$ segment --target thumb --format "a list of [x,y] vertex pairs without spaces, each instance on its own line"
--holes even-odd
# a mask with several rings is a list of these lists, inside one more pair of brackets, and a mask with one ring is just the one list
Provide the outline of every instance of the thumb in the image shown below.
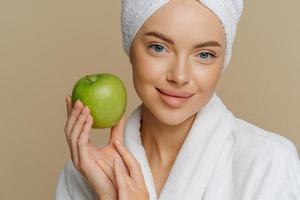
[[117,125],[113,126],[111,129],[110,137],[109,142],[111,144],[113,144],[113,141],[116,140],[118,140],[122,145],[124,142],[124,135],[125,119],[125,114],[123,114],[122,118],[120,120]]

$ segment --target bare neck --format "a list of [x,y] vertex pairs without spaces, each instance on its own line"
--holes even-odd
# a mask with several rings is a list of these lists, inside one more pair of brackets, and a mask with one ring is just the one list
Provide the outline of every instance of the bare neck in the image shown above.
[[149,162],[154,161],[160,165],[167,166],[174,161],[193,123],[195,116],[195,114],[180,124],[176,125],[169,125],[163,123],[159,120],[142,104],[142,111],[141,126],[140,130],[142,143],[147,154]]

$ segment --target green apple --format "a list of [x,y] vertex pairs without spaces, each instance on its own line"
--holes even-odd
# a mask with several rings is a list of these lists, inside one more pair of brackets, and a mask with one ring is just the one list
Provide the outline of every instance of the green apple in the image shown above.
[[125,111],[127,102],[127,94],[126,89],[122,81],[116,76],[107,72],[102,74],[97,74],[87,75],[79,79],[76,83],[73,88],[72,94],[72,98],[73,104],[79,99],[82,103],[88,107],[93,118],[93,123],[92,128],[108,128],[113,126],[117,124],[120,120]]

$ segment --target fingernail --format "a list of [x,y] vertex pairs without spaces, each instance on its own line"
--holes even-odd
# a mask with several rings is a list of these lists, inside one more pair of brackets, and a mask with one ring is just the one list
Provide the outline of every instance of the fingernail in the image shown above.
[[87,119],[88,122],[92,121],[91,120],[91,116],[89,115]]
[[116,165],[117,164],[119,164],[119,162],[118,158],[115,158]]
[[120,145],[120,142],[117,140],[113,141],[118,145]]
[[77,106],[79,106],[80,100],[78,98],[75,104]]
[[84,106],[83,113],[86,113],[87,111],[87,106]]

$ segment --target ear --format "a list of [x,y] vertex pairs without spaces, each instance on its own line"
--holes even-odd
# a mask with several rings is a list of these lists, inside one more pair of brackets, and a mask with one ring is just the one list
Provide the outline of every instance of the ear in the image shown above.
[[129,59],[131,64],[133,64],[133,59],[134,61],[133,56],[133,52],[132,48],[130,48],[129,55]]

